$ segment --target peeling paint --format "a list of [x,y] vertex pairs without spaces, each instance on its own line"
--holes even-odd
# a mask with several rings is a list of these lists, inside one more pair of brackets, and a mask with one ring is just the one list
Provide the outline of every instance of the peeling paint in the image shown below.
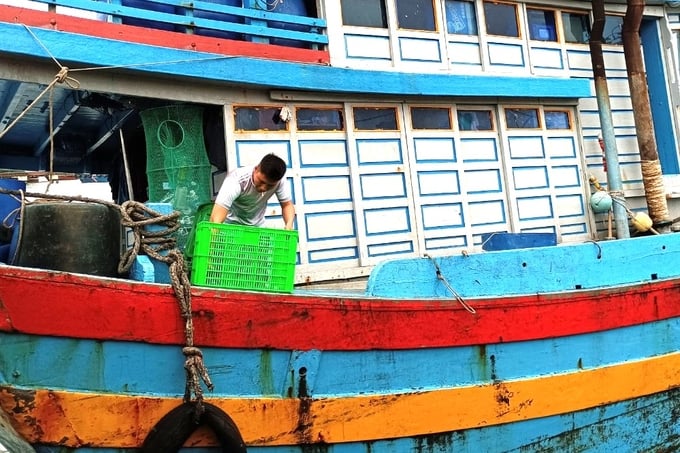
[[450,432],[446,434],[442,434],[430,435],[416,438],[414,442],[415,446],[415,453],[433,453],[455,451],[453,448],[454,446],[453,436]]
[[263,395],[273,395],[277,394],[274,384],[274,379],[272,365],[271,350],[263,349],[260,354],[259,373],[259,378],[260,388]]
[[505,385],[503,382],[495,382],[494,386],[496,390],[495,395],[495,400],[498,405],[496,409],[498,418],[506,414],[510,412],[511,406],[511,401],[513,394]]
[[203,310],[192,311],[192,316],[194,319],[199,318],[205,319],[209,321],[213,321],[216,317],[215,312],[212,310],[201,309]]
[[327,445],[312,444],[314,445],[305,445],[301,446],[301,453],[326,453],[330,452],[330,447]]
[[487,357],[487,350],[486,345],[482,344],[476,348],[477,350],[477,355],[479,359],[478,363],[479,371],[479,375],[480,379],[489,379],[490,377],[488,370],[488,365],[489,363]]
[[310,398],[302,398],[299,403],[298,410],[298,417],[297,424],[295,428],[295,433],[299,444],[311,444],[314,440],[314,436],[310,429],[313,425],[313,416],[310,409],[312,401]]

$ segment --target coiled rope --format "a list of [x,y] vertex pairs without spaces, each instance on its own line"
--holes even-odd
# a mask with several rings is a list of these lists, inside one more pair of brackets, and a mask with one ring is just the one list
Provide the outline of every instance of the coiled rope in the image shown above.
[[[176,241],[172,234],[180,228],[178,221],[180,213],[176,211],[166,215],[161,214],[140,202],[126,201],[121,205],[103,200],[84,197],[34,193],[0,188],[0,193],[11,196],[21,202],[19,209],[23,216],[25,204],[30,202],[25,198],[36,198],[74,202],[98,203],[120,211],[122,226],[132,229],[134,241],[131,247],[124,252],[119,263],[118,271],[121,275],[128,272],[140,252],[168,265],[171,284],[184,322],[185,344],[182,350],[185,357],[186,382],[183,402],[195,402],[196,418],[200,417],[204,411],[202,381],[211,392],[214,387],[203,361],[203,355],[200,349],[194,346],[194,333],[191,302],[191,286],[182,252],[176,248]],[[148,227],[152,225],[159,227],[150,232]],[[7,216],[5,220],[15,214],[16,210]]]
[[[213,386],[202,358],[202,352],[194,346],[194,340],[190,284],[183,254],[176,247],[176,240],[170,236],[180,227],[178,223],[179,212],[163,215],[138,202],[128,201],[120,205],[110,202],[86,197],[28,193],[0,188],[0,193],[12,196],[21,201],[21,213],[23,214],[26,197],[68,201],[98,203],[120,210],[123,226],[131,228],[134,235],[134,243],[122,256],[118,268],[118,273],[123,274],[129,270],[141,250],[152,258],[168,264],[171,283],[179,305],[181,315],[185,322],[185,345],[182,352],[185,356],[186,381],[184,402],[196,401],[196,417],[200,417],[204,412],[203,401],[203,393],[200,381],[203,380],[207,388],[212,391]],[[53,108],[53,89],[58,84],[65,84],[70,88],[76,90],[80,88],[80,82],[68,74],[75,72],[102,70],[218,60],[235,58],[231,56],[213,56],[176,60],[123,65],[71,69],[61,64],[37,36],[30,27],[23,25],[27,31],[57,65],[59,70],[53,79],[47,86],[0,134],[0,139],[11,130],[44,95],[49,91],[50,166],[47,191],[53,181],[54,141]],[[153,224],[166,227],[157,231],[148,231],[145,227]],[[11,217],[11,213],[2,222]]]
[[[179,305],[181,315],[185,323],[185,345],[182,350],[185,357],[186,382],[184,398],[185,402],[196,401],[196,417],[200,417],[204,408],[202,404],[203,400],[202,380],[211,392],[214,388],[207,370],[203,362],[203,356],[201,350],[194,346],[194,334],[191,304],[191,285],[188,276],[184,256],[176,247],[176,239],[170,235],[180,228],[178,221],[180,213],[176,211],[167,215],[162,215],[142,203],[131,201],[126,201],[121,205],[122,225],[129,228],[133,231],[134,238],[133,246],[124,253],[119,266],[119,273],[126,273],[134,262],[140,250],[152,258],[162,262],[168,264],[171,283]],[[148,225],[165,227],[154,231],[148,231]]]

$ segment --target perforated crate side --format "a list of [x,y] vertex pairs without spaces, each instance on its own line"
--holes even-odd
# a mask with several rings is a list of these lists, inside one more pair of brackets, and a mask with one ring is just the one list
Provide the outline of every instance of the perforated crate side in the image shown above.
[[201,222],[197,225],[192,266],[191,280],[193,285],[221,288],[273,292],[293,292],[294,278],[298,235],[297,231],[205,222]]

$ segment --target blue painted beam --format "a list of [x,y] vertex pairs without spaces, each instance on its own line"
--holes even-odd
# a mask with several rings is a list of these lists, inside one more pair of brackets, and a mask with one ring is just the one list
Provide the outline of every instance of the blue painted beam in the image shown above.
[[678,159],[677,149],[674,131],[673,116],[672,112],[673,108],[669,101],[671,98],[667,88],[671,85],[668,80],[671,75],[667,74],[664,64],[664,50],[661,45],[662,41],[658,24],[656,20],[643,20],[640,29],[640,37],[644,50],[643,54],[646,71],[649,98],[657,149],[663,173],[667,175],[676,175],[680,173],[680,163]]
[[463,96],[486,97],[553,98],[574,99],[591,96],[590,82],[586,79],[539,77],[480,76],[443,74],[422,74],[361,70],[241,57],[234,57],[131,43],[39,28],[28,29],[23,25],[0,22],[0,35],[13,36],[11,40],[0,40],[0,53],[29,58],[55,59],[70,68],[113,67],[126,68],[139,73],[197,79],[207,82],[226,83],[265,89],[305,90],[310,92],[369,94],[403,96]]
[[[579,361],[591,370],[673,353],[680,347],[680,331],[677,327],[677,317],[665,320],[587,334],[525,341],[471,346],[405,350],[321,351],[304,353],[297,351],[201,347],[206,367],[211,371],[214,388],[211,397],[225,397],[236,394],[242,397],[286,396],[290,378],[290,370],[306,367],[310,394],[317,398],[358,395],[400,393],[408,389],[427,389],[450,388],[489,384],[497,380],[520,380],[574,372]],[[184,391],[185,371],[180,346],[121,341],[103,341],[28,335],[0,332],[0,384],[8,383],[30,389],[46,388],[84,390],[103,393],[179,395]],[[22,371],[19,375],[1,374],[10,369]],[[271,382],[271,387],[263,388],[263,382]],[[297,356],[294,368],[289,363]]]

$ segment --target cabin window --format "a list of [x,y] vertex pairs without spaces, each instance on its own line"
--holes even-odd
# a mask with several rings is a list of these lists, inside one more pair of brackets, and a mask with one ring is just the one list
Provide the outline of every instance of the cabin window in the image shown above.
[[505,115],[507,128],[512,129],[536,129],[540,127],[539,117],[537,109],[519,108],[510,108],[505,110]]
[[487,34],[493,35],[513,37],[519,37],[519,32],[517,12],[517,6],[513,4],[509,4],[485,1],[483,4]]
[[381,108],[355,107],[353,110],[354,122],[356,130],[398,130],[397,116],[395,108]]
[[589,42],[591,29],[590,26],[590,20],[588,14],[569,12],[563,12],[561,13],[564,37],[565,42],[572,43],[579,43],[583,44]]
[[555,11],[551,10],[533,9],[527,9],[527,19],[529,30],[529,35],[531,40],[557,42],[557,33],[555,15]]
[[623,43],[622,39],[623,17],[619,16],[610,16],[608,14],[605,18],[605,22],[603,34],[603,40],[602,40],[604,44],[621,45]]
[[236,130],[247,131],[265,130],[276,131],[287,129],[287,123],[280,119],[279,114],[281,109],[276,107],[237,107],[234,109],[235,115],[235,122]]
[[461,131],[486,131],[494,129],[492,112],[489,110],[458,110],[457,113],[458,126]]
[[558,110],[545,110],[544,114],[545,118],[546,129],[571,129],[571,117],[568,111]]
[[446,108],[425,108],[415,107],[410,109],[411,115],[412,129],[425,129],[438,130],[440,129],[451,130],[451,122],[450,109]]
[[384,0],[341,0],[342,17],[344,25],[379,28],[387,28],[387,18]]
[[344,130],[344,124],[342,111],[338,109],[322,109],[300,108],[296,110],[297,129],[301,131],[339,131]]
[[474,2],[465,0],[446,0],[445,5],[447,32],[451,34],[472,35],[477,35],[478,33],[475,7]]
[[398,26],[402,29],[436,31],[434,15],[434,9],[432,0],[396,0],[396,4],[398,19]]

